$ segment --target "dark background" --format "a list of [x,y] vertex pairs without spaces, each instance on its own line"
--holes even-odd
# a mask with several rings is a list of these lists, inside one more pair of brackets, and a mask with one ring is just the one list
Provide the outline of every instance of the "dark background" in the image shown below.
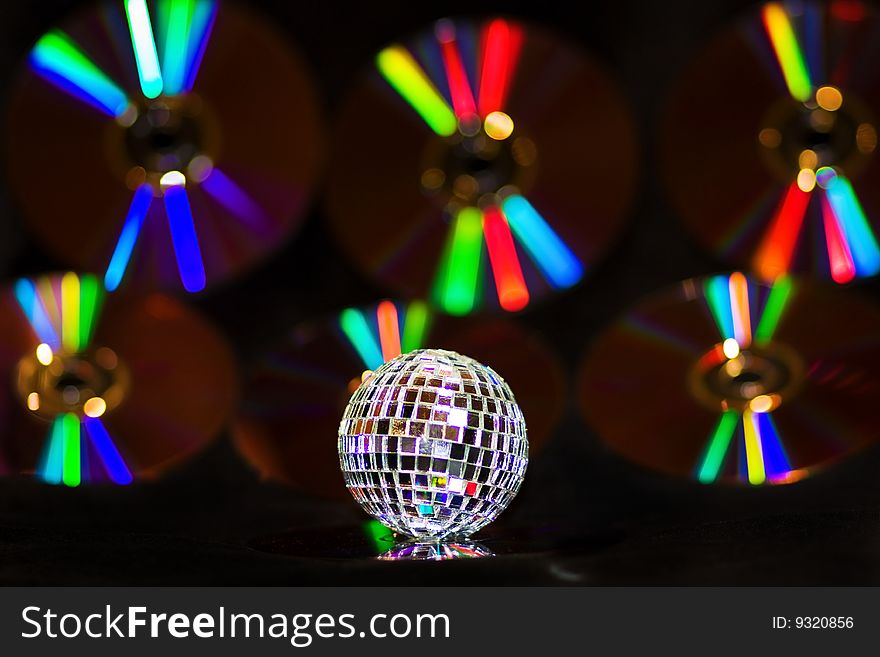
[[[495,531],[486,531],[486,545],[500,555],[496,558],[445,563],[384,563],[356,557],[363,514],[355,505],[315,501],[282,487],[263,484],[235,454],[226,435],[205,453],[157,483],[120,488],[61,489],[18,478],[0,481],[0,583],[145,584],[454,583],[669,584],[864,584],[880,582],[880,493],[876,484],[880,451],[875,448],[798,485],[759,489],[711,487],[667,479],[633,467],[605,450],[575,410],[572,397],[553,443],[531,464],[524,488]],[[624,233],[601,266],[577,290],[535,308],[517,320],[544,334],[566,362],[570,380],[593,335],[642,296],[687,277],[726,268],[701,250],[678,223],[657,178],[654,137],[669,87],[705,41],[754,2],[584,2],[431,3],[395,2],[252,2],[298,45],[311,65],[329,125],[352,83],[381,46],[445,15],[500,12],[546,25],[586,48],[618,83],[637,121],[641,160],[638,188]],[[345,305],[371,302],[383,296],[340,257],[323,221],[319,189],[307,224],[290,245],[243,278],[192,301],[228,334],[244,365],[269,341],[299,321],[325,315]],[[83,3],[71,0],[0,4],[0,107],[28,49],[39,35]],[[0,274],[5,279],[59,267],[20,228],[20,217],[0,179]],[[254,550],[255,539],[291,531],[293,536],[276,542],[287,555]],[[877,284],[860,284],[864,293],[877,296]]]

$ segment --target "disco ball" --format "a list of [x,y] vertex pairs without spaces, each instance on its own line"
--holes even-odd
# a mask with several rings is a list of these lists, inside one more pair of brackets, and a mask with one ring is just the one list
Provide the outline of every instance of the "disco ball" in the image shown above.
[[468,536],[494,520],[511,502],[522,482],[528,464],[528,443],[524,418],[510,388],[494,370],[466,356],[440,349],[417,350],[389,360],[366,378],[351,398],[340,423],[338,445],[341,466],[348,489],[366,511],[393,530],[420,539],[440,539],[450,536]]

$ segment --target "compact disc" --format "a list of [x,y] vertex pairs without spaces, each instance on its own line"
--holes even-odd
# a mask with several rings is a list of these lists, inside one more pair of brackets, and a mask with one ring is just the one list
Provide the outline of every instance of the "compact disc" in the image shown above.
[[580,374],[578,397],[588,422],[608,446],[638,464],[672,476],[693,477],[704,483],[726,481],[756,484],[793,482],[877,440],[875,404],[880,387],[875,373],[880,365],[880,311],[857,296],[818,283],[782,277],[769,286],[738,273],[688,280],[637,305],[592,344]]
[[678,213],[699,241],[722,259],[747,269],[769,283],[782,273],[797,272],[844,283],[880,272],[880,250],[876,236],[880,210],[880,161],[876,155],[878,110],[880,106],[880,68],[874,51],[880,24],[877,12],[855,0],[834,0],[830,2],[771,2],[759,7],[718,36],[696,56],[672,94],[662,125],[660,149],[663,176]]
[[244,7],[219,0],[129,0],[96,5],[45,33],[33,47],[10,97],[6,134],[8,171],[15,195],[34,234],[54,256],[76,267],[100,273],[110,292],[122,285],[141,290],[181,288],[194,293],[243,271],[277,248],[297,228],[305,212],[322,157],[322,130],[312,85],[300,57],[292,52],[283,35]]
[[545,30],[500,18],[486,21],[442,20],[412,38],[389,45],[376,55],[373,65],[348,98],[336,126],[326,206],[334,233],[355,265],[383,285],[406,298],[429,298],[439,310],[463,316],[481,310],[520,311],[549,293],[573,287],[596,265],[619,229],[633,193],[636,162],[634,126],[618,89],[589,57]]
[[96,276],[71,273],[20,279],[0,294],[0,369],[7,372],[0,395],[0,412],[5,430],[0,440],[0,473],[33,473],[45,482],[71,486],[98,481],[126,484],[139,477],[151,477],[207,445],[220,431],[237,399],[237,382],[233,356],[225,341],[206,321],[178,301],[156,293],[140,298],[132,296],[106,298]]
[[564,381],[560,363],[541,339],[507,320],[480,322],[433,314],[422,302],[402,303],[387,301],[365,308],[349,308],[326,321],[307,324],[291,332],[282,344],[263,357],[247,376],[242,409],[234,424],[234,439],[240,451],[263,477],[288,483],[310,494],[349,498],[340,470],[337,443],[338,426],[349,399],[365,374],[400,353],[426,347],[451,349],[488,364],[508,382],[525,416],[531,456],[539,452],[554,430],[564,402]]

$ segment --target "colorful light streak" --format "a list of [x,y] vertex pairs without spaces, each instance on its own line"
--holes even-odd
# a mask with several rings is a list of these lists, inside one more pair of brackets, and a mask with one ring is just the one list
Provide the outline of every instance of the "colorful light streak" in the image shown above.
[[149,12],[145,0],[126,0],[125,7],[141,89],[144,96],[151,99],[159,96],[163,90],[163,82]]
[[[96,276],[69,272],[61,276],[44,276],[37,280],[21,279],[15,283],[15,295],[24,314],[41,343],[37,348],[37,357],[40,363],[48,367],[54,360],[53,348],[68,356],[84,352],[91,344],[103,298],[103,291]],[[85,401],[81,412],[66,412],[55,416],[37,473],[45,482],[77,487],[88,475],[88,452],[82,447],[83,429],[87,424],[96,449],[111,479],[117,483],[129,483],[132,477],[99,417],[107,410],[106,402],[101,397],[92,397]],[[39,395],[33,392],[28,401],[31,411],[39,410]],[[37,403],[31,405],[31,397],[35,394]]]
[[88,58],[64,33],[56,30],[42,36],[31,51],[30,61],[34,70],[43,77],[70,94],[113,117],[117,117],[123,114],[129,106],[129,100],[126,94],[96,66]]
[[38,280],[20,279],[15,283],[15,296],[39,343],[45,344],[55,351],[63,350],[68,353],[77,353],[86,349],[91,340],[103,294],[96,278],[90,275],[80,276],[72,272],[62,275],[59,286],[60,298],[55,294],[55,280],[51,277],[42,277]]
[[[440,307],[450,314],[466,315],[475,309],[479,283],[482,239],[477,230],[478,225],[483,227],[496,289],[501,307],[509,311],[520,310],[528,304],[530,296],[516,247],[518,241],[550,285],[556,289],[572,287],[583,278],[584,267],[577,257],[535,208],[521,195],[505,198],[500,207],[488,211],[487,219],[479,208],[472,206],[457,210],[435,280],[434,296]],[[484,26],[480,53],[466,53],[478,60],[479,95],[475,96],[454,24],[447,20],[439,21],[434,31],[444,71],[434,70],[436,76],[445,74],[452,107],[447,103],[429,77],[404,46],[394,45],[380,52],[377,58],[378,69],[391,86],[415,109],[435,132],[448,137],[458,130],[458,119],[483,117],[486,132],[492,139],[503,140],[513,133],[513,120],[502,111],[513,79],[522,39],[521,28],[497,18]]]
[[385,300],[378,305],[377,312],[377,320],[383,361],[387,361],[401,354],[401,348],[399,320],[396,306],[390,301]]
[[810,193],[802,191],[797,183],[791,183],[775,216],[756,253],[753,264],[755,269],[764,280],[771,281],[790,270],[791,262],[811,196]]
[[423,346],[428,322],[428,312],[427,305],[421,301],[414,301],[409,304],[407,308],[403,325],[403,334],[401,340],[401,349],[403,353],[407,353]]
[[180,278],[185,290],[191,293],[201,291],[206,286],[206,276],[197,234],[185,185],[185,178],[180,172],[174,171],[165,174],[162,179],[164,191],[164,201],[172,237],[172,241],[177,261]]
[[184,86],[179,92],[187,92],[192,89],[201,66],[201,62],[207,47],[216,17],[217,11],[217,0],[196,0],[192,15],[188,37],[187,61],[185,69],[187,71]]
[[[790,298],[793,287],[793,281],[787,276],[777,278],[773,285],[762,310],[756,318],[751,317],[749,283],[743,273],[735,272],[728,277],[722,275],[709,278],[704,285],[706,299],[723,342],[734,338],[741,349],[747,349],[753,339],[757,342],[765,343],[771,340]],[[753,333],[752,328],[753,320],[757,318],[757,327]]]
[[512,230],[529,255],[550,283],[556,288],[568,288],[580,281],[584,273],[583,266],[575,255],[525,197],[514,194],[503,201],[502,208]]
[[836,214],[833,210],[827,198],[822,200],[822,210],[827,251],[832,279],[837,283],[842,284],[852,281],[856,275],[856,268],[842,227]]
[[775,281],[762,311],[761,316],[754,334],[754,340],[758,343],[766,343],[771,340],[785,309],[793,288],[793,281],[788,277],[780,277]]
[[521,38],[521,30],[502,19],[495,19],[486,26],[483,37],[483,54],[479,92],[479,113],[483,118],[495,111],[503,111],[514,71]]
[[104,278],[104,283],[107,290],[111,292],[117,290],[129,265],[132,253],[153,200],[153,190],[151,184],[145,183],[138,188],[135,193]]
[[60,349],[61,341],[45,308],[33,282],[28,279],[20,279],[15,283],[14,290],[16,298],[22,311],[39,341],[48,345],[56,350]]
[[384,362],[379,344],[372,333],[366,319],[361,311],[350,307],[340,314],[340,326],[368,370],[375,370]]
[[[744,410],[727,409],[721,415],[698,466],[696,477],[702,483],[711,483],[716,480],[724,462],[737,427],[742,419],[746,470],[744,475],[754,486],[768,481],[780,483],[786,482],[791,467],[770,412],[777,405],[772,396],[758,394]],[[710,367],[726,359],[739,357],[738,345],[746,349],[751,342],[765,344],[772,339],[793,292],[793,282],[786,276],[778,277],[771,288],[763,308],[757,318],[757,327],[752,333],[751,326],[753,319],[750,307],[749,283],[743,274],[736,272],[728,276],[714,276],[704,283],[705,295],[713,317],[723,340],[722,355],[717,354],[719,346],[702,358],[701,364]]]
[[761,435],[761,429],[757,419],[758,414],[748,410],[743,412],[743,421],[748,481],[753,485],[759,485],[765,482],[766,478],[764,458]]
[[249,225],[253,228],[265,228],[268,224],[268,219],[259,205],[237,184],[228,176],[217,168],[215,166],[206,179],[202,181],[201,188],[206,192],[219,204],[235,216]]
[[826,194],[830,206],[842,229],[841,233],[847,243],[858,276],[871,276],[880,272],[880,248],[852,186],[847,178],[838,174],[827,183]]
[[763,462],[767,479],[772,482],[777,481],[785,481],[788,474],[792,469],[790,462],[782,444],[771,413],[755,413],[753,417],[757,424],[758,432],[761,439]]
[[727,276],[715,276],[705,280],[704,289],[706,299],[722,339],[735,339],[735,335],[732,315],[729,280]]
[[62,348],[69,353],[76,353],[80,351],[80,290],[79,277],[71,272],[64,275],[61,282],[62,320]]
[[80,485],[82,479],[81,458],[81,444],[80,421],[75,413],[66,413],[60,417],[63,440],[62,460],[63,464],[62,482],[67,486],[74,487]]
[[59,415],[53,421],[40,466],[38,467],[37,474],[44,482],[57,485],[62,483],[63,477],[64,433],[64,415]]
[[94,448],[110,481],[120,485],[130,484],[133,480],[133,476],[101,420],[97,418],[86,417],[81,420],[75,413],[66,413],[56,416],[53,422],[40,464],[37,469],[37,474],[45,483],[75,487],[92,479],[87,460],[87,451],[83,445],[83,440],[87,436]]
[[429,318],[427,305],[421,301],[413,301],[403,310],[391,301],[385,300],[377,305],[375,319],[375,332],[372,323],[362,311],[352,308],[346,309],[340,316],[340,325],[346,337],[360,357],[367,369],[374,370],[384,362],[401,354],[422,348]]
[[740,418],[740,412],[732,410],[728,410],[722,414],[711,438],[697,475],[698,480],[702,483],[713,483],[717,478]]
[[112,483],[123,485],[129,484],[133,481],[133,477],[102,421],[98,418],[85,417],[83,421],[83,427],[100,457],[105,470]]
[[395,45],[382,50],[378,55],[376,61],[378,69],[382,75],[404,100],[408,102],[434,132],[442,136],[450,136],[457,131],[457,120],[452,110],[433,84],[409,52],[403,46]]
[[162,53],[162,62],[163,92],[167,95],[175,95],[187,92],[191,89],[198,71],[216,14],[216,0],[164,0],[160,5],[160,32],[164,34]]
[[441,21],[437,28],[437,37],[440,45],[450,93],[452,99],[455,115],[460,119],[475,115],[477,111],[475,98],[463,63],[456,38],[455,29],[450,21]]
[[734,272],[729,279],[729,286],[731,306],[731,311],[734,335],[741,348],[747,348],[751,343],[751,323],[748,282],[742,272]]
[[483,228],[497,291],[499,302],[502,308],[508,311],[519,311],[529,303],[529,296],[508,222],[497,207],[488,207],[483,214]]
[[763,22],[790,94],[796,100],[803,102],[810,100],[812,93],[812,85],[806,64],[792,24],[786,11],[780,3],[772,2],[765,5],[762,10]]
[[184,88],[186,77],[187,54],[189,49],[189,41],[194,4],[194,0],[167,0],[160,5],[160,11],[163,18],[165,39],[163,44],[162,71],[164,92],[169,95],[176,95]]
[[470,313],[474,308],[480,271],[483,229],[482,224],[483,213],[475,207],[464,207],[456,216],[453,229],[450,234],[450,242],[447,246],[446,256],[439,270],[438,283],[438,299],[441,306],[449,313],[455,315],[464,315]]

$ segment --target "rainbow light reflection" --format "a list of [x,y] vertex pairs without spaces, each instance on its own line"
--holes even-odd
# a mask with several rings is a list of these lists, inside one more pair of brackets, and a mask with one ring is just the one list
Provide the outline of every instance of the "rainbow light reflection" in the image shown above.
[[[196,79],[217,14],[217,0],[162,0],[158,3],[157,22],[158,29],[155,33],[146,0],[125,0],[124,7],[134,62],[142,95],[149,99],[189,92]],[[30,63],[34,72],[69,94],[116,119],[127,113],[132,104],[129,95],[107,75],[64,33],[54,29],[39,39],[30,53]],[[204,265],[187,196],[182,184],[169,186],[171,199],[166,194],[165,203],[181,280],[187,292],[199,291],[205,287]],[[107,291],[116,291],[122,283],[154,196],[159,192],[144,184],[136,190],[104,275],[104,283]],[[225,208],[243,220],[256,223],[264,219],[262,211],[238,185],[216,170],[205,190]]]
[[[531,298],[522,267],[519,244],[552,289],[563,289],[575,285],[584,276],[584,267],[566,243],[526,198],[514,192],[495,205],[487,207],[450,207],[451,227],[435,276],[433,295],[435,302],[448,314],[467,315],[478,307],[483,246],[485,242],[499,304],[506,311],[513,312],[526,308]],[[382,50],[375,63],[381,75],[437,135],[450,137],[463,125],[504,110],[514,78],[523,36],[521,28],[502,19],[495,19],[483,26],[478,53],[466,52],[451,21],[443,19],[436,24],[433,41],[418,50],[422,59],[442,62],[442,79],[432,79],[414,55],[404,46],[397,43]],[[510,128],[491,137],[502,141],[513,133],[513,122],[504,114]],[[475,62],[466,61],[465,55],[474,56]],[[470,71],[479,71],[479,75],[472,79]],[[448,98],[439,90],[448,89]]]
[[[80,275],[70,272],[60,276],[45,276],[38,279],[19,279],[14,285],[14,293],[21,310],[42,348],[48,345],[52,351],[71,356],[88,350],[93,338],[103,298],[103,291],[97,278],[92,275]],[[132,475],[100,418],[66,412],[55,416],[36,471],[37,476],[47,483],[76,487],[83,482],[106,479],[118,484],[129,484],[132,480]]]
[[[696,466],[695,475],[698,481],[707,484],[715,482],[733,451],[731,447],[736,436],[741,436],[741,452],[744,456],[745,469],[739,475],[751,484],[780,483],[791,480],[792,469],[770,411],[757,409],[753,403],[750,408],[743,410],[728,409],[723,411]],[[741,349],[747,349],[753,342],[760,345],[771,341],[793,292],[793,283],[789,277],[779,277],[770,289],[758,313],[752,306],[760,290],[739,271],[728,276],[715,276],[705,280],[703,288],[706,301],[722,341],[734,339],[740,350],[735,347],[727,357],[738,358]]]
[[129,107],[129,99],[125,92],[88,59],[84,53],[62,32],[56,30],[46,34],[40,38],[30,53],[30,62],[33,70],[47,80],[79,99],[113,117],[121,116]]
[[[790,272],[795,250],[811,200],[816,195],[821,220],[831,279],[840,284],[880,273],[880,247],[851,183],[840,170],[830,166],[818,167],[813,153],[813,162],[798,164],[802,167],[783,195],[776,212],[755,253],[752,263],[754,270],[766,281],[770,282]],[[813,3],[805,3],[802,12],[790,13],[782,3],[770,2],[763,6],[761,15],[766,34],[790,95],[811,110],[817,106],[830,113],[838,110],[844,101],[843,94],[835,86],[822,86],[823,66],[821,9]]]
[[369,316],[363,311],[353,308],[346,309],[340,314],[339,325],[345,337],[360,359],[367,370],[375,370],[385,362],[401,354],[422,348],[430,319],[426,303],[419,301],[414,301],[405,306],[386,300],[378,304],[373,315]]
[[762,10],[762,16],[765,28],[772,45],[775,54],[789,92],[794,99],[803,102],[809,101],[812,91],[812,85],[806,63],[793,26],[785,9],[780,3],[772,2],[765,5]]
[[[125,10],[134,61],[143,97],[151,99],[163,94],[174,95],[190,91],[198,73],[217,13],[217,0],[161,0],[158,4],[158,40],[153,28],[146,0],[125,0]],[[41,37],[31,51],[30,62],[35,71],[70,94],[115,117],[122,115],[130,105],[127,94],[90,60],[68,36],[55,29]],[[157,43],[161,46],[162,59],[160,67]]]

